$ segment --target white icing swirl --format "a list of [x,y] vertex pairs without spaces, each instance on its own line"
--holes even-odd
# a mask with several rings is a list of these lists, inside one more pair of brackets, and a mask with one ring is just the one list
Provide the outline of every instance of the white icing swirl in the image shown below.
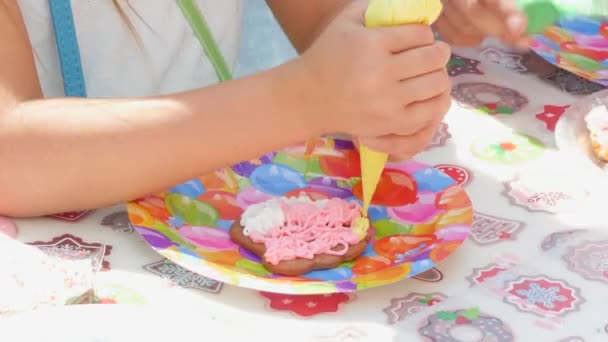
[[313,201],[307,195],[302,195],[297,198],[293,197],[289,198],[274,198],[264,202],[251,205],[247,207],[242,215],[240,223],[243,228],[243,234],[248,237],[252,232],[256,232],[260,234],[265,235],[273,228],[283,225],[285,222],[285,216],[281,207],[281,202],[286,204],[303,203],[313,204],[320,208],[324,207],[328,201],[326,200],[321,200]]
[[604,106],[599,106],[594,108],[586,115],[585,120],[587,127],[591,133],[595,135],[598,143],[602,145],[608,145],[608,109]]

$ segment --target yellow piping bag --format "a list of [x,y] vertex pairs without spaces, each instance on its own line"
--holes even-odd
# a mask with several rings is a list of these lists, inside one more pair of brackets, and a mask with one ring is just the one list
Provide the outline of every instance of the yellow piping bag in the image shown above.
[[[375,27],[414,24],[430,25],[440,16],[442,9],[442,4],[440,0],[370,0],[365,15],[365,26],[371,28]],[[369,225],[369,221],[367,218],[368,209],[383,171],[388,158],[386,153],[375,151],[361,144],[360,145],[360,152],[362,183],[363,200],[362,217],[354,221],[353,231],[362,239],[366,236]]]

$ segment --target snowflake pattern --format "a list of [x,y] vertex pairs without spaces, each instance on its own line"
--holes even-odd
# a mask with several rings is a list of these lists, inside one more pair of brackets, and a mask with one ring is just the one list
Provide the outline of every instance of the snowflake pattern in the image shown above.
[[556,307],[555,302],[567,302],[567,297],[559,294],[560,288],[556,286],[546,288],[542,287],[538,284],[532,283],[528,289],[521,289],[516,291],[517,294],[526,298],[526,301],[531,304],[539,304],[548,309],[553,309]]
[[147,270],[159,276],[168,280],[172,285],[184,288],[188,288],[200,290],[213,293],[219,293],[222,287],[222,283],[217,281],[200,275],[190,271],[168,260],[164,259],[164,260],[143,266]]
[[538,204],[540,201],[546,205],[553,207],[558,206],[561,201],[568,200],[572,199],[572,196],[562,192],[553,191],[549,192],[541,192],[533,194],[527,201],[533,204]]
[[520,310],[526,312],[531,312],[544,317],[546,316],[563,315],[572,311],[578,310],[580,305],[583,301],[579,294],[579,290],[571,286],[564,281],[550,279],[545,277],[523,277],[518,280],[508,283],[504,300],[508,303],[514,305]]
[[505,190],[502,194],[508,198],[513,205],[522,207],[532,212],[539,211],[555,214],[574,211],[589,197],[589,191],[575,182],[565,182],[562,177],[551,177],[546,174],[536,173],[528,173],[530,174],[520,175],[505,183]]

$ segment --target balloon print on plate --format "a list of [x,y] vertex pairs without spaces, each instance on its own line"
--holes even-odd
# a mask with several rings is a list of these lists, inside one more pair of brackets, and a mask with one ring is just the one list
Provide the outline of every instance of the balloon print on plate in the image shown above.
[[455,251],[467,239],[473,216],[471,201],[458,183],[466,182],[467,176],[458,168],[446,169],[450,176],[428,165],[411,160],[389,163],[382,175],[369,212],[373,236],[363,256],[332,269],[314,271],[297,277],[286,277],[273,274],[264,268],[257,256],[232,242],[228,233],[229,228],[248,206],[279,196],[293,197],[304,194],[314,199],[341,198],[351,201],[361,201],[360,163],[358,153],[350,141],[325,138],[264,155],[254,160],[242,162],[230,168],[216,171],[173,187],[169,191],[128,203],[128,216],[134,228],[155,251],[187,270],[217,281],[270,293],[315,295],[354,291],[384,285],[408,278],[424,275]]

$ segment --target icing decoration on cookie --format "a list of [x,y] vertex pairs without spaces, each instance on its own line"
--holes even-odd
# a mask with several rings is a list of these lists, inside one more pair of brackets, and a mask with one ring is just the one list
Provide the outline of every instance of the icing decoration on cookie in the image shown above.
[[606,106],[597,106],[590,111],[585,117],[585,121],[589,132],[589,136],[593,150],[599,158],[605,161],[608,161],[608,111]]
[[516,340],[512,330],[501,319],[481,313],[477,307],[462,310],[452,311],[440,311],[428,317],[422,324],[418,331],[423,336],[427,338],[431,341],[448,341],[452,342],[467,341],[498,342],[512,342]]
[[488,83],[480,82],[469,82],[457,84],[453,89],[452,92],[454,99],[460,103],[474,108],[484,113],[491,114],[512,114],[522,110],[529,102],[527,98],[517,91],[512,89]]
[[567,105],[565,106],[545,105],[543,111],[543,112],[536,114],[535,117],[537,119],[544,122],[547,130],[554,132],[558,121],[564,113],[570,106]]
[[[311,259],[320,254],[343,255],[348,251],[350,245],[360,242],[367,233],[369,226],[362,222],[360,215],[361,209],[358,203],[336,199],[313,201],[306,197],[298,198],[279,198],[248,207],[241,218],[241,224],[244,228],[243,234],[250,237],[255,243],[264,243],[266,247],[265,257],[268,262],[275,265],[282,261],[300,258]],[[362,229],[366,229],[365,234],[361,235]]]

